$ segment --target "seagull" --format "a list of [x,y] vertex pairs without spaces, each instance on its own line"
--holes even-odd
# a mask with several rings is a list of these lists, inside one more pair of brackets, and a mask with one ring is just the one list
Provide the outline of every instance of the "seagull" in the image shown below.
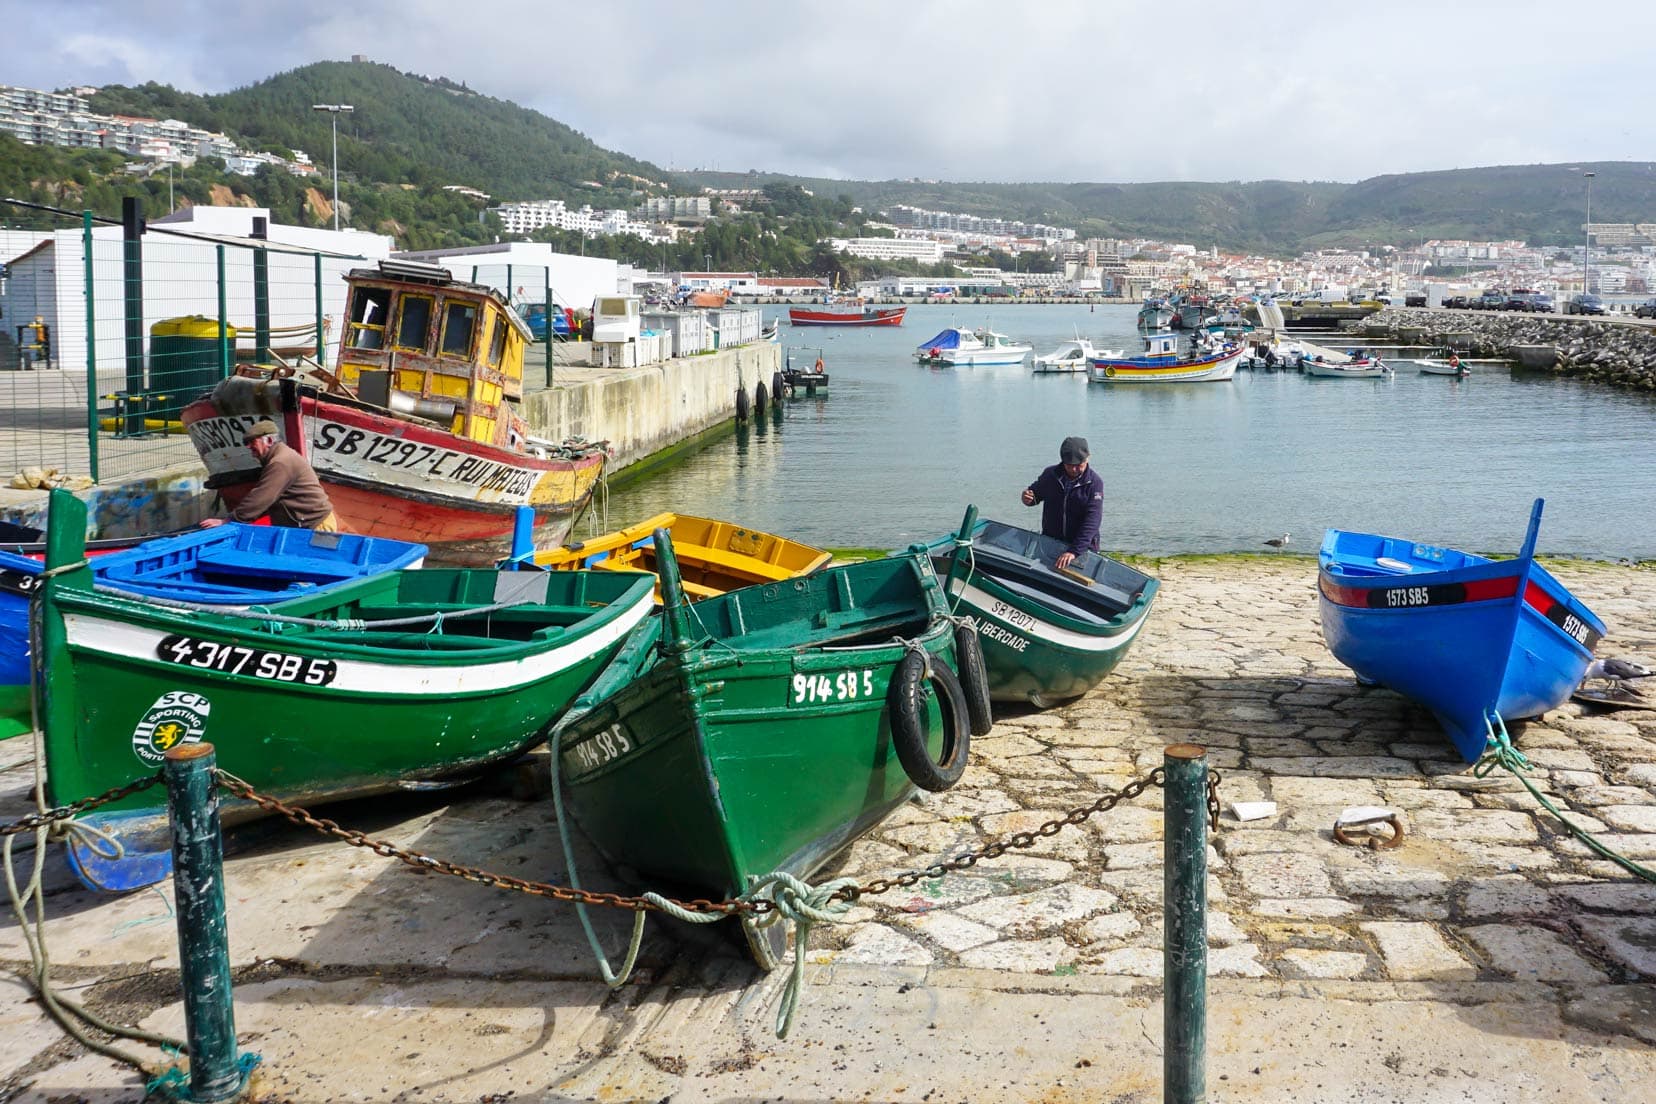
[[1290,534],[1286,532],[1279,538],[1266,539],[1263,543],[1268,546],[1281,549],[1290,543]]
[[1582,683],[1596,679],[1606,680],[1612,690],[1624,690],[1632,694],[1642,696],[1642,691],[1626,684],[1633,680],[1646,678],[1656,675],[1656,670],[1634,661],[1619,658],[1595,659],[1584,671]]

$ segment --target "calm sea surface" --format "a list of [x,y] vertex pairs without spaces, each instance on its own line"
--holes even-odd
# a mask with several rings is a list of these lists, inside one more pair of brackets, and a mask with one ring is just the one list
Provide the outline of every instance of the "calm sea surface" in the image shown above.
[[731,519],[823,546],[896,547],[955,528],[968,501],[989,518],[1038,527],[1038,509],[1024,508],[1017,498],[1069,434],[1087,437],[1107,490],[1102,544],[1108,550],[1148,554],[1260,550],[1264,539],[1292,533],[1291,550],[1314,551],[1327,527],[1379,532],[1467,550],[1510,553],[1520,545],[1533,497],[1547,499],[1539,547],[1542,553],[1656,560],[1656,401],[1647,396],[1509,372],[1505,365],[1476,365],[1468,380],[1420,375],[1415,365],[1399,360],[1392,380],[1318,380],[1295,373],[1239,372],[1234,382],[1128,386],[1089,385],[1083,375],[1035,375],[1024,367],[936,369],[916,365],[914,349],[948,325],[989,325],[1046,352],[1077,332],[1108,348],[1139,349],[1133,306],[928,306],[911,307],[903,327],[866,330],[789,327],[783,309],[782,343],[804,367],[821,351],[832,380],[831,396],[792,402],[664,471],[611,493],[607,514],[611,528],[668,509]]

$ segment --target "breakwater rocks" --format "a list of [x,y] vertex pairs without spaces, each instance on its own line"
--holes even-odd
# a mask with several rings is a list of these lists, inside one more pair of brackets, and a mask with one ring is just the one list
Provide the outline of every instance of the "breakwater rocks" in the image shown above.
[[[1476,356],[1509,358],[1562,375],[1645,391],[1656,391],[1656,328],[1625,322],[1569,317],[1388,308],[1348,327],[1371,340],[1381,337],[1396,338],[1400,343],[1444,345]],[[1533,347],[1555,347],[1558,356],[1549,368],[1535,360]]]

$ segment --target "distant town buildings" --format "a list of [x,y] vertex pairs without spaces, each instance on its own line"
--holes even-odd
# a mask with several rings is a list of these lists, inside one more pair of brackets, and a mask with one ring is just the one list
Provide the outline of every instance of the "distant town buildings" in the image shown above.
[[307,155],[297,151],[292,161],[266,153],[243,151],[226,135],[193,127],[178,120],[92,113],[88,99],[97,89],[81,87],[67,93],[50,92],[0,84],[0,130],[27,144],[70,148],[111,150],[152,162],[189,165],[202,156],[223,159],[228,171],[248,176],[267,163],[301,176],[316,171]]

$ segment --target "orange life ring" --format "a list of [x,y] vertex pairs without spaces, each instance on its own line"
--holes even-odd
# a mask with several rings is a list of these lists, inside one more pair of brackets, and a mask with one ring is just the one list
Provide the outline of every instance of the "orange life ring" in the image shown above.
[[1453,368],[1459,368],[1460,363],[1458,355],[1452,354],[1448,361],[1449,366]]
[[819,374],[824,371],[824,363],[820,355],[816,360],[814,368],[814,372]]

